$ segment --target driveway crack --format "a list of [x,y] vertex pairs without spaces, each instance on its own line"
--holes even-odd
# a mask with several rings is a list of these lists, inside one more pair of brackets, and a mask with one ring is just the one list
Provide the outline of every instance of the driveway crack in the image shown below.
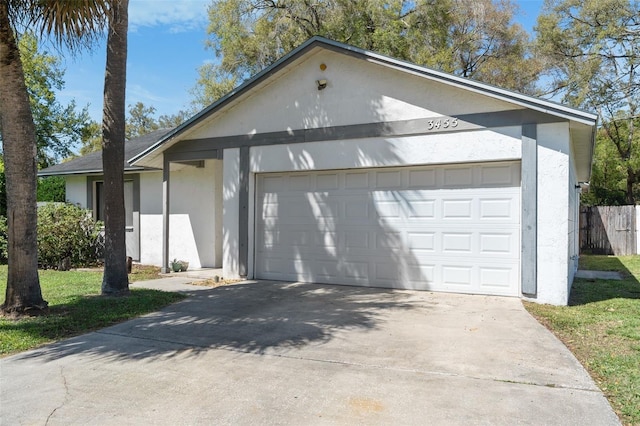
[[61,404],[54,408],[48,416],[45,422],[45,425],[48,425],[50,420],[52,417],[56,412],[58,410],[66,405],[68,401],[69,397],[69,389],[65,374],[64,373],[64,366],[60,366],[60,374],[65,391],[64,399],[63,400]]
[[497,382],[520,385],[573,390],[600,393],[599,389],[577,386],[573,386],[561,384],[524,381],[508,379],[503,379],[496,377],[482,377],[442,371],[426,370],[364,363],[360,363],[342,360],[326,359],[298,356],[283,354],[259,352],[249,349],[236,348],[228,346],[214,346],[200,345],[192,343],[186,343],[172,340],[128,335],[126,334],[99,331],[96,333],[125,337],[129,338],[170,344],[180,346],[184,348],[195,348],[209,350],[222,350],[230,352],[287,359],[351,366],[362,368],[376,369],[421,374],[465,378],[473,380]]

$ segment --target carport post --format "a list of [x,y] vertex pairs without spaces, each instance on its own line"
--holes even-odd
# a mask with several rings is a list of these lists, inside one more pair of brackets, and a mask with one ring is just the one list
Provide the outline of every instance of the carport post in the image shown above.
[[169,264],[169,222],[170,210],[169,206],[170,198],[170,162],[166,154],[163,154],[163,183],[162,187],[163,201],[163,229],[162,236],[163,234],[162,243],[162,264],[161,273],[167,273],[170,271],[168,266]]

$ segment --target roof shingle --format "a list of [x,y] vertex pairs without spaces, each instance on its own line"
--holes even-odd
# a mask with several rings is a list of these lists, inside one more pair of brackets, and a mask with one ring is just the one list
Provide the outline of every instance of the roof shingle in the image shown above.
[[[66,175],[73,174],[102,173],[103,168],[101,151],[96,151],[44,169],[39,171],[38,176]],[[163,128],[152,132],[132,139],[125,142],[125,161],[124,165],[125,171],[144,170],[148,168],[137,166],[132,166],[128,160],[143,152],[161,139],[166,134],[173,129]]]

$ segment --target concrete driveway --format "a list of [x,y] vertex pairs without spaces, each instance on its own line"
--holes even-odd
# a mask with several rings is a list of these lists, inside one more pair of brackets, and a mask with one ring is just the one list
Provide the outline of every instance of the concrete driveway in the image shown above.
[[364,424],[368,425],[461,424],[556,424],[620,424],[605,398],[569,351],[525,311],[519,299],[276,282],[258,282],[211,289],[186,286],[192,296],[159,312],[109,328],[0,360],[0,417],[2,425],[131,424],[235,424]]

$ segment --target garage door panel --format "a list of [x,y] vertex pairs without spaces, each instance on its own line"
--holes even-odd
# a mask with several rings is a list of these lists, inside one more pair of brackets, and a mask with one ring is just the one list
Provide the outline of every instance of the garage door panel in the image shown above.
[[479,283],[481,288],[485,289],[488,293],[509,291],[508,290],[511,285],[514,279],[517,280],[517,277],[514,276],[514,268],[496,267],[495,266],[487,267],[479,266]]
[[514,167],[511,165],[486,165],[479,168],[480,176],[480,186],[501,185],[519,185],[517,179],[518,175],[514,173]]
[[442,266],[442,278],[444,286],[449,288],[454,287],[471,289],[472,281],[472,266],[446,264]]
[[473,167],[443,167],[443,187],[462,187],[466,188],[473,185]]
[[436,200],[423,199],[419,199],[421,200],[411,202],[408,209],[408,219],[412,219],[421,222],[425,220],[435,220]]
[[519,296],[520,218],[519,162],[457,166],[409,167],[404,168],[315,172],[300,172],[258,175],[256,182],[256,206],[255,273],[258,278],[312,281],[329,283]]
[[409,250],[413,252],[420,253],[434,253],[436,250],[436,244],[437,232],[433,231],[411,232],[407,232],[408,241],[407,241]]
[[411,188],[435,188],[437,185],[437,169],[433,168],[432,169],[422,170],[408,170],[408,186]]
[[402,185],[402,173],[399,169],[394,171],[379,171],[373,172],[375,176],[375,187],[379,189],[400,189]]
[[519,214],[518,204],[509,198],[488,198],[488,199],[479,200],[480,206],[479,214],[481,219],[502,221],[508,219],[517,220],[518,212]]
[[491,255],[496,254],[502,256],[508,256],[511,254],[517,254],[516,240],[513,237],[513,233],[495,232],[481,232],[479,235],[479,253],[485,255]]

